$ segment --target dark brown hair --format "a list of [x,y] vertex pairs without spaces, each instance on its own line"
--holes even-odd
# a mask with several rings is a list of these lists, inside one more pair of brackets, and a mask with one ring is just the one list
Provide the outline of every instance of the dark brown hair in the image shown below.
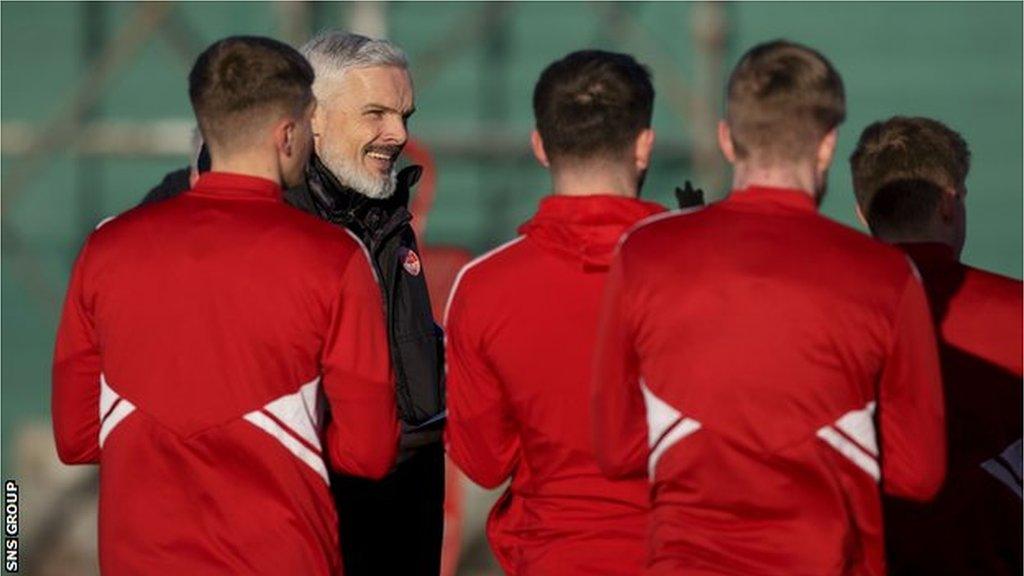
[[727,88],[726,119],[731,130],[734,147],[738,158],[745,159],[753,153],[760,158],[772,161],[788,161],[799,160],[813,153],[821,139],[844,120],[846,112],[844,88],[841,77],[832,65],[822,54],[806,46],[783,40],[777,40],[755,46],[744,55],[731,73]]
[[203,138],[214,146],[231,147],[250,137],[249,130],[261,120],[275,114],[299,117],[313,99],[311,88],[314,77],[313,69],[300,53],[286,44],[269,38],[250,36],[235,36],[218,41],[205,50],[197,59],[189,75],[189,95]]
[[580,159],[603,156],[616,157],[625,153],[634,142],[639,133],[651,125],[654,94],[650,72],[630,55],[596,50],[585,50],[572,53],[548,66],[542,73],[535,87],[533,101],[536,126],[543,140],[546,153],[554,164],[563,158]]
[[958,192],[964,191],[966,178],[969,172],[971,155],[967,144],[960,134],[938,121],[929,118],[896,116],[887,120],[873,123],[864,130],[850,159],[855,194],[862,211],[866,213],[874,196],[881,187],[894,180],[911,179],[927,180],[940,187],[951,188]]

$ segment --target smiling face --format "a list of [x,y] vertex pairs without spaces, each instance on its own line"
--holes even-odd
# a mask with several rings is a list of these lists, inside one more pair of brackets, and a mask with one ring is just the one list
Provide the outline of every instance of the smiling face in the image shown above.
[[387,198],[394,192],[397,159],[407,140],[407,121],[414,111],[412,83],[407,70],[392,66],[348,69],[341,78],[328,87],[317,108],[314,124],[316,151],[324,163],[343,184],[362,194],[372,198]]

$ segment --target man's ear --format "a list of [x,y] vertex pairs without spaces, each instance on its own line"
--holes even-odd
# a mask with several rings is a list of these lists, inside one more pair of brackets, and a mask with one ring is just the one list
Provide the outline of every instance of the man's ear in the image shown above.
[[546,168],[550,168],[550,162],[545,151],[542,137],[536,129],[531,132],[531,145],[534,156],[541,165]]
[[962,201],[960,196],[954,188],[943,186],[942,189],[944,193],[938,205],[938,213],[943,223],[950,224],[956,219],[959,208],[958,204]]
[[642,171],[646,170],[649,166],[655,140],[655,131],[651,128],[645,128],[638,136],[635,145],[635,162],[637,170]]
[[837,128],[832,128],[825,136],[818,146],[816,161],[817,163],[816,168],[819,173],[826,171],[832,162],[834,155],[838,137]]
[[274,126],[272,134],[272,138],[275,148],[279,153],[289,157],[296,153],[296,120],[288,118],[283,118],[277,122]]
[[717,132],[718,145],[725,158],[730,164],[734,164],[736,160],[736,156],[735,149],[731,134],[731,130],[727,123],[723,118],[718,121]]

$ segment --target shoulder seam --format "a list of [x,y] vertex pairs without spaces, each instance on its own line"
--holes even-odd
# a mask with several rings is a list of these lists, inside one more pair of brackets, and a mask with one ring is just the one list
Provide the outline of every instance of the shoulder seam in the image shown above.
[[94,228],[94,231],[98,230],[105,225],[110,222],[117,218],[120,215],[119,214],[108,216],[99,221]]
[[472,268],[486,260],[509,248],[525,239],[527,235],[521,235],[496,247],[475,258],[463,266],[458,273],[454,281],[443,313],[442,324],[446,326],[448,319],[450,308],[462,279],[465,273]]
[[907,256],[906,261],[909,266],[909,270],[907,270],[905,279],[895,303],[892,316],[890,319],[890,340],[887,346],[886,358],[891,357],[896,344],[899,321],[902,314],[903,303],[907,296],[913,285],[917,284],[923,292],[924,289],[921,277],[912,259]]
[[381,281],[378,275],[374,262],[368,249],[359,237],[346,227],[342,226],[342,230],[354,241],[361,250],[373,275],[375,281],[380,287]]
[[622,244],[635,232],[640,229],[649,225],[674,217],[686,215],[700,211],[708,207],[706,205],[700,205],[687,208],[679,208],[652,215],[640,220],[627,229],[620,238],[616,249],[621,248]]

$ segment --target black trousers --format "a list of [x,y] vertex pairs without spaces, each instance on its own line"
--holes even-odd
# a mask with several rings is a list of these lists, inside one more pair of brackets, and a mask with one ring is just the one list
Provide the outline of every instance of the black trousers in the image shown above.
[[331,477],[332,489],[339,516],[339,529],[345,576],[397,575],[406,576],[437,576],[440,571],[443,524],[444,479],[444,445],[440,442],[418,449],[416,454],[399,464],[394,472],[379,482],[335,474]]

